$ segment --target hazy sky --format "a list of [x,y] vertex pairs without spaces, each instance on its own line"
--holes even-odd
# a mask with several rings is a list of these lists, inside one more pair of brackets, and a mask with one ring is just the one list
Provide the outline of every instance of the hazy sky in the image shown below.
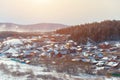
[[43,23],[48,23],[46,22],[53,23],[59,23],[71,25],[85,23],[97,21],[99,21],[111,19],[113,20],[114,19],[119,20],[120,18],[120,0],[0,0],[0,22],[9,22],[21,24],[26,24]]

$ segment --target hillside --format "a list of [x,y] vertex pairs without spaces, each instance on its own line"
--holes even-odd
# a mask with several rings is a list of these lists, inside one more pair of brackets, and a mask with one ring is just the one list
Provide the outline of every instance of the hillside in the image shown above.
[[22,25],[10,23],[0,23],[0,31],[12,31],[25,32],[40,32],[38,31],[42,32],[53,31],[57,29],[64,28],[66,27],[66,25],[60,24],[55,23],[57,24],[54,23],[42,23],[36,24],[26,25]]
[[63,34],[69,34],[71,35],[70,39],[72,39],[76,41],[81,43],[85,43],[88,39],[88,38],[94,40],[92,41],[98,42],[112,40],[120,40],[120,21],[112,20],[114,21],[107,20],[106,21],[98,22],[90,23],[82,25],[71,26],[71,27],[60,29],[55,32]]

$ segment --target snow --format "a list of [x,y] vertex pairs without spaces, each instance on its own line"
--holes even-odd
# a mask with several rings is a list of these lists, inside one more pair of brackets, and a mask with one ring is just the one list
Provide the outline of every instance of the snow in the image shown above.
[[46,53],[41,53],[40,56],[46,56],[48,54]]
[[[77,79],[77,80],[120,80],[120,78],[112,77],[108,78],[104,76],[93,76],[81,74],[81,76],[71,76],[73,77]],[[84,78],[85,79],[83,79],[83,78]]]
[[120,47],[120,43],[118,43],[114,45],[117,47]]
[[[24,64],[19,63],[14,61],[9,60],[11,59],[5,58],[0,58],[0,64],[3,64],[1,63],[8,65],[8,67],[9,69],[12,65],[13,67],[14,68],[9,70],[12,72],[13,71],[17,71],[17,67],[16,69],[17,66],[15,65],[19,65],[20,66],[20,70],[18,71],[22,72],[26,72],[27,70],[31,70],[37,73],[39,72],[43,72],[41,71],[45,69],[44,67],[39,67],[39,68],[35,66]],[[13,76],[2,73],[2,71],[0,71],[0,75],[4,75],[2,76],[0,76],[0,80],[26,80],[26,76],[23,76],[19,78],[20,77],[16,78],[18,77],[13,77]]]
[[[58,72],[52,71],[54,72],[44,72],[43,70],[47,68],[39,66],[35,66],[24,64],[19,63],[17,62],[9,60],[11,59],[4,58],[0,58],[0,64],[3,64],[1,63],[8,65],[8,68],[10,68],[12,64],[13,68],[14,69],[10,69],[11,73],[13,71],[17,71],[17,65],[21,66],[20,67],[19,71],[22,72],[27,72],[25,71],[30,70],[34,71],[35,76],[36,75],[50,75],[59,77],[60,76],[56,73]],[[5,74],[1,71],[0,70],[0,75],[4,75],[2,76],[0,76],[0,80],[26,80],[26,76],[18,77],[14,77],[10,75]]]
[[7,44],[8,46],[8,44],[13,45],[22,45],[24,43],[19,39],[9,39],[11,40],[4,41],[3,44]]
[[[43,65],[39,64],[39,66],[28,65],[28,64],[16,62],[17,61],[12,61],[10,58],[0,57],[0,65],[3,64],[7,65],[7,66],[10,70],[11,72],[19,70],[20,72],[27,72],[28,70],[32,70],[35,75],[41,75],[45,76],[46,75],[50,75],[57,78],[62,78],[62,80],[76,80],[75,78],[83,79],[84,80],[84,77],[87,80],[90,78],[92,79],[90,80],[98,80],[96,79],[101,77],[100,76],[90,75],[84,75],[83,73],[79,73],[81,74],[77,76],[70,75],[66,73],[60,73],[55,71],[55,70],[46,71],[44,71],[49,69]],[[34,53],[38,52],[39,53],[40,51],[34,50],[29,49],[32,48],[36,49],[36,47],[41,49],[43,48],[41,47],[37,47],[37,43],[30,44],[30,42],[33,40],[27,39],[11,39],[7,40],[3,42],[4,46],[3,50],[1,50],[1,52],[6,53],[11,53],[13,56],[17,56],[21,49],[23,52],[23,54],[27,55],[31,53],[32,52],[36,52]],[[84,58],[81,60],[85,62],[98,63],[96,64],[97,66],[95,70],[103,70],[104,68],[103,64],[104,65],[105,64],[109,66],[113,66],[113,67],[117,65],[119,64],[115,62],[108,62],[110,59],[107,55],[107,57],[104,57],[102,53],[98,53],[97,51],[96,55],[101,58],[102,58],[101,61],[96,61],[94,57],[87,58],[85,57],[89,57],[90,54],[86,51],[80,53],[86,58]],[[42,50],[40,56],[47,56],[51,55],[49,53],[54,51],[54,52],[56,56],[59,52],[59,48],[60,49],[60,53],[65,54],[67,54],[67,50],[64,46],[66,45],[62,44],[64,45],[55,45],[54,46],[55,48],[50,47],[54,45],[46,45],[45,47],[48,49]],[[0,76],[0,80],[27,80],[27,76],[30,74],[25,75],[21,77],[15,77],[9,74],[5,74],[1,69],[0,67],[0,75],[3,75],[1,76]],[[80,46],[76,47],[71,46],[71,48],[70,45],[70,43],[75,42],[71,40],[72,41],[67,41],[69,42],[68,44],[68,48],[69,46],[72,51],[73,49],[78,50],[76,49],[81,50],[82,48]],[[101,76],[103,77],[99,80],[118,80],[120,79],[116,78],[110,77],[112,78],[106,78],[105,76]],[[88,49],[95,48],[97,47],[92,47],[91,48],[92,44],[89,44],[86,46]],[[80,61],[80,59],[78,58],[73,58],[72,61]],[[56,62],[54,61],[51,63],[55,64]],[[115,59],[118,57],[113,57],[113,59]],[[17,65],[18,66],[21,68],[18,69]],[[28,43],[26,44],[24,46],[24,43]],[[22,46],[17,46],[15,45],[20,45]],[[118,47],[119,45],[120,44],[116,45]],[[106,64],[107,61],[108,63]],[[12,70],[11,68],[12,65]]]
[[33,47],[29,44],[27,45],[26,46],[27,49],[29,49]]
[[97,61],[99,62],[95,65],[99,66],[103,66],[105,64],[104,61]]
[[80,61],[80,59],[72,59],[72,61]]
[[106,57],[103,57],[102,60],[108,60],[110,58]]
[[11,48],[6,51],[2,53],[10,53],[14,54],[19,53],[13,48]]
[[14,77],[10,75],[6,75],[2,72],[0,70],[0,75],[3,75],[1,76],[0,76],[0,80],[28,80],[24,77]]
[[32,41],[31,40],[33,39],[21,39],[21,41],[23,41],[25,43],[31,43]]
[[120,80],[119,78],[105,78],[105,80]]
[[74,41],[73,40],[69,40],[68,43],[73,43]]
[[97,67],[96,70],[103,70],[105,68],[103,67]]
[[109,43],[107,42],[105,42],[105,45],[109,45]]
[[[119,78],[112,78],[114,77],[110,78],[107,78],[103,76],[102,77],[98,76],[93,76],[85,74],[82,74],[81,72],[81,74],[77,76],[72,76],[71,74],[71,76],[66,73],[59,73],[55,71],[54,70],[49,72],[43,70],[48,69],[45,67],[39,66],[35,66],[26,64],[22,64],[18,62],[12,61],[12,60],[8,58],[0,57],[0,64],[6,64],[10,70],[11,72],[19,70],[21,72],[25,72],[29,70],[32,70],[35,75],[41,75],[45,76],[50,75],[57,78],[62,78],[62,80],[75,80],[77,78],[79,79],[77,80],[81,79],[86,80],[90,78],[92,79],[90,80],[97,80],[97,78],[100,78],[102,80],[119,80]],[[0,71],[0,75],[3,75],[1,76],[0,76],[0,80],[27,80],[27,75],[16,77],[18,76],[15,77],[9,74],[5,74],[1,69]],[[20,68],[18,70],[17,66],[17,64]],[[37,79],[40,80],[45,80],[43,79]],[[11,66],[13,66],[12,70],[11,67]]]
[[[114,77],[110,78],[107,78],[103,76],[102,77],[98,76],[93,76],[85,74],[79,74],[79,76],[72,76],[71,74],[71,76],[65,73],[59,73],[53,70],[54,71],[48,72],[42,70],[47,69],[46,67],[36,66],[26,64],[22,64],[14,61],[9,60],[11,59],[5,58],[0,58],[0,64],[2,64],[2,63],[7,65],[11,72],[14,71],[20,70],[18,71],[22,72],[26,72],[28,70],[32,70],[35,75],[44,75],[42,76],[47,75],[45,76],[49,75],[53,76],[57,78],[62,78],[62,80],[75,80],[77,78],[79,79],[77,80],[82,79],[87,79],[91,78],[91,80],[97,80],[97,78],[100,78],[102,80],[119,80],[119,78],[112,78]],[[21,76],[17,76],[15,77],[9,74],[5,74],[4,72],[0,70],[0,75],[3,75],[1,76],[0,76],[0,80],[27,80],[27,75]],[[18,70],[17,66],[18,64],[20,68]],[[36,79],[39,80],[45,80],[43,79]],[[13,66],[12,70],[11,67],[11,66]]]
[[113,67],[117,66],[119,63],[115,62],[110,62],[106,65]]

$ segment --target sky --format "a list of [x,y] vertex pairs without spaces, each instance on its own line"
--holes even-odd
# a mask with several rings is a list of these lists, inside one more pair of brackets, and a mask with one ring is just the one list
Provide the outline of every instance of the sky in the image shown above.
[[0,0],[0,22],[5,22],[21,24],[27,24],[44,23],[59,23],[69,25],[75,25],[87,23],[99,21],[108,20],[119,20],[120,18],[120,0]]

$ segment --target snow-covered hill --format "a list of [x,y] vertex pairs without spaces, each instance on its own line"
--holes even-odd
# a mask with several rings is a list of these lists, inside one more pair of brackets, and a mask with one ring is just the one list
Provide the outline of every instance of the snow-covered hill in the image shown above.
[[54,30],[67,27],[67,25],[60,24],[54,23],[42,23],[36,24],[26,25],[22,25],[10,23],[0,23],[0,31],[12,31],[25,32],[34,32],[39,31],[37,32],[41,31],[40,32],[55,31]]

